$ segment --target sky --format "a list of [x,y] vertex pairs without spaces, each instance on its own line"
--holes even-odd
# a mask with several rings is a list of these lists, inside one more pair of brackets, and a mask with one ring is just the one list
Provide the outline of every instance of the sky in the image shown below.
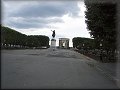
[[86,9],[83,0],[2,0],[2,24],[24,34],[29,35],[45,35],[52,39],[52,31],[50,30],[55,30],[56,34],[55,39],[56,37],[57,42],[56,44],[58,47],[59,43],[59,38],[69,38],[70,40],[69,46],[72,47],[72,38],[77,37],[83,37],[90,38],[90,35],[87,29],[87,25],[85,23],[85,16],[84,12]]

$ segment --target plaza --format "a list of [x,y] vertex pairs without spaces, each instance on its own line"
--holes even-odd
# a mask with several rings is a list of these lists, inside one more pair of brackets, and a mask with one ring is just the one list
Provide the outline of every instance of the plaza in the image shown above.
[[102,74],[94,68],[93,69],[90,65],[91,63],[96,64],[96,61],[93,60],[81,54],[74,51],[75,50],[57,49],[54,51],[53,51],[50,49],[26,49],[24,50],[2,50],[1,57],[2,72],[1,73],[1,85],[2,89],[97,89],[113,89],[118,88],[117,84],[109,79],[110,78],[106,78],[104,74]]

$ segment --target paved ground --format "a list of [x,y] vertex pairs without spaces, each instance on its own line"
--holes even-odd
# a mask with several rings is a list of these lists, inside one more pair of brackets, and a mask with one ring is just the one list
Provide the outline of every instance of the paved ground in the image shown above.
[[43,89],[43,88],[47,89],[47,88],[52,89],[56,88],[57,89],[98,89],[111,89],[118,88],[117,84],[116,84],[95,69],[90,66],[90,63],[97,63],[94,61],[90,60],[84,56],[76,52],[71,50],[67,50],[59,49],[55,51],[50,50],[52,49],[35,50],[31,50],[27,49],[29,50],[2,50],[1,53],[1,62],[2,68],[1,73],[1,84],[2,88],[20,88],[27,89],[25,88],[36,89]]

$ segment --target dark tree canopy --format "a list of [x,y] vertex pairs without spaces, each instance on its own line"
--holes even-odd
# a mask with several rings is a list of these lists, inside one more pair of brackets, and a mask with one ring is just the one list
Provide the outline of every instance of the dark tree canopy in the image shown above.
[[1,43],[4,47],[6,44],[6,46],[10,45],[8,46],[14,45],[12,46],[17,45],[18,45],[22,47],[26,47],[24,46],[31,47],[40,47],[44,46],[49,47],[49,37],[48,36],[38,35],[32,35],[26,36],[28,35],[23,34],[12,29],[7,27],[1,26]]
[[103,49],[108,50],[112,50],[113,52],[116,48],[116,36],[117,38],[116,29],[116,4],[106,3],[95,3],[91,4],[93,3],[89,4],[87,2],[86,7],[87,9],[85,13],[87,27],[90,32],[91,37],[93,37],[94,38],[96,43],[96,47],[99,47],[100,43],[104,44],[103,45]]
[[94,39],[89,38],[75,37],[72,39],[73,45],[73,47],[76,48],[80,49],[82,48],[86,49],[85,48],[93,49],[94,47]]

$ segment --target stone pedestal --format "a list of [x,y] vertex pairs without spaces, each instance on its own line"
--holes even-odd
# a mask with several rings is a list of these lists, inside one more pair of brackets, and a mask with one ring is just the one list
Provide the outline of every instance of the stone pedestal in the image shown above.
[[49,46],[53,49],[57,48],[56,47],[56,39],[51,39],[51,46]]

